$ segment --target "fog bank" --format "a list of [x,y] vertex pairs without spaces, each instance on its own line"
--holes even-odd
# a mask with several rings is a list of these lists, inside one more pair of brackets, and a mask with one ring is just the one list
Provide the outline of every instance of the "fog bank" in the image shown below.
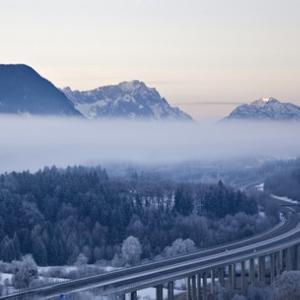
[[281,123],[269,122],[243,123],[245,122],[217,123],[208,122],[200,123],[123,121],[91,121],[57,118],[30,118],[0,116],[0,172],[27,169],[34,171],[45,166],[56,165],[60,167],[77,164],[92,165],[110,163],[137,163],[148,164],[175,163],[193,160],[210,161],[224,159],[238,159],[252,157],[292,158],[300,155],[300,123]]

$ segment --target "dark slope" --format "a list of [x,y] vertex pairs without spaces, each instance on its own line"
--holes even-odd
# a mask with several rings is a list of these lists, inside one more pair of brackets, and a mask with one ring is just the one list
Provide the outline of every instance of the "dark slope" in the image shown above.
[[21,114],[28,113],[34,115],[77,116],[82,116],[74,107],[73,103],[58,89],[50,82],[42,77],[34,70],[30,66],[19,64],[21,65],[0,65],[0,113]]

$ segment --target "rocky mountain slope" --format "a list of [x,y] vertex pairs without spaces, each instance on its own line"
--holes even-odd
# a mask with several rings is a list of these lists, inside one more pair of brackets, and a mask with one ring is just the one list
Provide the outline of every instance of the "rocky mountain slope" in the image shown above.
[[135,119],[174,120],[191,120],[192,118],[178,108],[170,106],[166,99],[162,98],[156,89],[147,87],[143,82],[135,80],[136,81],[123,82],[117,85],[112,85],[101,87],[88,91],[80,91],[72,90],[69,88],[64,88],[63,91],[68,98],[74,103],[76,109],[89,119],[104,118],[126,118]]

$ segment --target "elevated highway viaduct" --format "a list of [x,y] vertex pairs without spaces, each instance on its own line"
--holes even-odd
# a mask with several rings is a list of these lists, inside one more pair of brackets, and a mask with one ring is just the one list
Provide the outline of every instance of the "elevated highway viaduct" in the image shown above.
[[132,300],[137,300],[137,291],[146,288],[155,287],[157,300],[163,300],[163,288],[168,288],[168,300],[174,300],[174,281],[181,279],[185,279],[187,283],[187,300],[206,300],[209,294],[212,293],[216,284],[245,291],[249,285],[259,281],[269,283],[273,281],[276,276],[287,270],[300,270],[300,218],[296,207],[284,207],[286,217],[284,221],[269,231],[254,237],[187,255],[129,268],[103,274],[57,284],[24,290],[14,294],[0,297],[0,299],[15,299],[19,300],[36,299],[59,299],[60,295],[71,295],[81,291],[93,290],[100,295],[115,295],[120,299],[125,299],[126,295]]

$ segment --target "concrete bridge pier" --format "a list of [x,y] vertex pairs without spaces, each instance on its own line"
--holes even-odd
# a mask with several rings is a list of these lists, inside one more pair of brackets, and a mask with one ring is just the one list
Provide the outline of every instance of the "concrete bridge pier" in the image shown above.
[[188,300],[192,300],[191,284],[191,277],[188,277],[186,280],[186,299]]
[[[190,299],[195,300],[202,300],[206,299],[207,291],[207,275],[205,272],[202,274],[200,273],[191,277],[190,292],[189,291]],[[201,283],[202,281],[202,285]]]
[[275,272],[276,276],[280,275],[281,271],[280,266],[280,254],[279,252],[275,252]]
[[293,268],[295,270],[300,270],[299,267],[299,245],[294,245],[293,247],[294,251],[293,249],[294,253],[293,251],[294,255]]
[[192,291],[192,300],[197,300],[197,294],[196,279],[196,275],[193,275],[191,279]]
[[279,251],[280,259],[280,274],[284,271],[286,270],[286,249],[283,249]]
[[163,285],[159,285],[157,286],[156,287],[156,300],[163,300]]
[[292,246],[287,249],[287,270],[297,270],[298,264],[298,246],[296,245],[294,246]]
[[290,247],[286,249],[286,271],[294,270],[293,269],[293,251],[292,247]]
[[215,276],[215,270],[213,269],[212,271],[211,269],[210,276],[211,281],[210,288],[211,293],[214,293],[215,279],[216,279]]
[[242,293],[245,293],[247,289],[247,279],[246,274],[245,261],[242,261],[241,264],[241,289]]
[[276,276],[276,253],[271,253],[270,256],[270,282],[271,284],[274,280]]
[[300,245],[296,245],[296,258],[297,256],[296,265],[296,269],[299,270],[300,270]]
[[299,249],[298,245],[294,245],[293,247],[292,245],[293,253],[292,251],[293,255],[293,270],[298,270],[298,247]]
[[168,300],[173,300],[174,298],[174,282],[172,282],[174,281],[170,282],[167,284],[168,294]]
[[219,283],[223,288],[225,285],[225,272],[224,267],[220,267],[222,268],[219,268],[218,273],[218,279]]
[[265,284],[266,278],[266,271],[265,260],[265,256],[260,256],[258,259],[258,278],[259,282],[264,282]]
[[134,291],[130,293],[130,300],[137,300],[138,299],[137,295],[137,291]]
[[123,294],[118,295],[118,299],[121,300],[126,300],[126,294],[125,293]]
[[202,293],[201,278],[201,273],[200,273],[196,275],[197,287],[197,300],[202,300]]
[[202,282],[203,283],[202,286],[203,286],[202,291],[203,291],[202,294],[202,298],[203,300],[207,300],[207,291],[208,293],[207,288],[207,273],[205,272],[203,273]]
[[254,284],[256,280],[255,267],[255,260],[254,258],[250,258],[249,263],[249,271],[250,283],[253,284]]
[[235,264],[230,264],[229,267],[228,271],[229,283],[229,288],[231,289],[235,289],[236,287],[236,268]]

